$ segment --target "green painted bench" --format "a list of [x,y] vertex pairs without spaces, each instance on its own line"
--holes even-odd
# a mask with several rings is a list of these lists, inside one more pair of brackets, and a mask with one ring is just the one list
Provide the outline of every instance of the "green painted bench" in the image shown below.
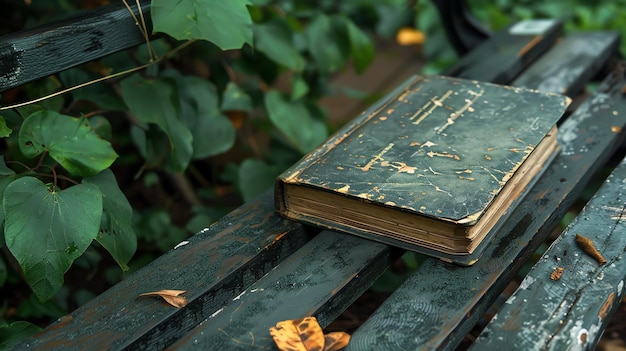
[[[592,349],[625,293],[626,261],[622,259],[626,244],[624,222],[626,165],[620,162],[626,124],[625,65],[618,62],[619,35],[611,32],[577,33],[563,37],[559,21],[546,20],[521,22],[488,37],[477,31],[475,45],[455,34],[462,50],[468,52],[445,74],[569,94],[575,101],[560,125],[559,141],[562,152],[498,232],[481,260],[471,267],[459,267],[428,257],[409,277],[353,334],[347,350],[391,350],[454,349],[471,333],[480,333],[472,346],[476,350],[509,348],[520,349]],[[370,287],[383,272],[404,253],[399,249],[351,236],[317,229],[285,220],[274,213],[271,189],[197,234],[83,306],[22,343],[15,350],[56,350],[79,349],[110,350],[133,349],[270,350],[275,348],[267,328],[282,320],[314,315],[325,328]],[[124,7],[107,7],[82,18],[40,30],[0,38],[0,91],[144,42]],[[618,166],[571,226],[561,234],[528,274],[513,295],[503,293],[553,230],[590,181],[610,162]],[[187,306],[178,310],[156,299],[137,299],[138,294],[165,288],[186,290]],[[573,243],[576,232],[591,238],[608,262],[601,266]],[[560,280],[550,279],[556,267],[564,268]],[[117,30],[132,34],[121,36],[108,32],[114,22]],[[602,81],[593,92],[587,91],[589,81]],[[62,47],[62,56],[50,56],[57,44]],[[460,22],[448,18],[450,29]]]

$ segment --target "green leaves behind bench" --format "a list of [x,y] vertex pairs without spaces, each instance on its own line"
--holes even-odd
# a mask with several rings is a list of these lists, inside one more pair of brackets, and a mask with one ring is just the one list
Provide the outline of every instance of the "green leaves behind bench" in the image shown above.
[[[193,76],[182,76],[176,71],[166,71],[159,78],[146,79],[136,75],[122,81],[121,86],[123,99],[140,123],[141,128],[134,127],[131,131],[134,140],[144,158],[150,163],[159,164],[164,157],[166,167],[175,171],[184,171],[192,159],[204,158],[225,152],[233,146],[235,139],[235,128],[228,118],[220,112],[218,95],[215,88],[209,81]],[[169,145],[165,149],[159,139],[158,133],[164,133],[169,141]]]
[[[39,110],[27,116],[19,129],[18,144],[20,153],[27,158],[39,158],[37,165],[18,175],[2,161],[0,165],[0,196],[2,200],[0,223],[4,223],[4,242],[21,267],[26,281],[41,301],[50,299],[63,284],[63,276],[75,259],[81,256],[95,238],[109,252],[123,270],[136,249],[136,237],[131,226],[132,208],[120,190],[115,178],[108,168],[118,156],[108,141],[101,138],[87,118],[75,118],[52,111]],[[61,190],[57,185],[60,168],[50,174],[43,173],[56,167],[56,162],[74,178],[82,179],[82,185],[72,180],[76,184]],[[103,119],[92,117],[101,128]],[[41,179],[50,179],[45,184]]]
[[134,253],[136,246],[136,239],[131,224],[132,208],[119,188],[111,171],[107,170],[98,175],[84,179],[82,183],[63,190],[55,189],[51,183],[46,184],[36,178],[28,176],[20,178],[16,176],[2,178],[2,185],[7,184],[2,197],[5,241],[7,246],[20,265],[26,280],[41,301],[51,298],[63,284],[63,275],[69,268],[74,260],[80,256],[95,239],[108,251],[123,269],[129,269],[126,265]]
[[201,39],[210,41],[224,50],[241,48],[243,44],[252,42],[252,32],[251,28],[252,22],[246,6],[251,3],[247,0],[228,0],[182,1],[160,0],[153,0],[151,10],[155,32],[164,32],[179,40],[192,39]]
[[109,167],[118,156],[109,142],[102,139],[94,132],[86,118],[74,118],[62,115],[54,111],[42,110],[31,114],[23,123],[19,133],[19,144],[22,154],[28,158],[34,158],[46,152],[65,169],[73,175],[86,176],[92,176]]
[[80,256],[97,236],[102,212],[102,194],[95,184],[83,184],[74,186],[58,192],[50,184],[46,184],[34,177],[22,177],[10,183],[4,192],[3,203],[5,214],[5,238],[7,246],[20,265],[26,280],[40,300],[46,300],[53,296],[63,284],[63,275],[69,268],[74,260]]

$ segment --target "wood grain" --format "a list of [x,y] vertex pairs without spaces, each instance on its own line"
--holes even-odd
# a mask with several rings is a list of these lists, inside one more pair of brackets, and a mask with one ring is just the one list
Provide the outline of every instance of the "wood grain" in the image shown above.
[[[10,89],[35,80],[105,56],[113,53],[145,43],[145,41],[127,8],[119,2],[115,5],[111,5],[87,12],[77,16],[48,25],[0,37],[0,92]],[[147,22],[148,30],[151,34],[150,3],[145,1],[142,5],[142,11]],[[135,4],[132,9],[135,14],[139,13]]]

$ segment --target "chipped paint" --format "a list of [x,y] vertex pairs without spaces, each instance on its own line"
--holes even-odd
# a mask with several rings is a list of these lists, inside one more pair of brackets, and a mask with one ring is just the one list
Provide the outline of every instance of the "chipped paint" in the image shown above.
[[349,190],[350,186],[351,185],[346,185],[340,188],[336,189],[336,191],[340,193],[347,194]]
[[179,248],[188,244],[189,244],[189,241],[182,241],[173,248],[175,250]]
[[245,290],[243,291],[238,295],[231,300],[234,301],[238,300],[243,296],[245,295],[247,291]]
[[600,308],[598,313],[598,317],[600,321],[604,320],[605,318],[608,314],[613,304],[615,297],[615,293],[616,292],[612,291],[611,292],[605,301]]
[[0,72],[0,87],[9,87],[15,84],[20,78],[22,71],[23,62],[22,61],[22,57],[24,53],[24,50],[17,48],[16,44],[11,44],[11,49],[5,51],[2,57],[3,63],[3,72]]
[[529,288],[535,281],[535,277],[534,279],[533,277],[529,275],[525,277],[520,284],[519,288],[525,290]]
[[224,310],[224,308],[221,308],[219,309],[209,316],[209,320],[211,318],[217,317],[216,316]]
[[366,165],[361,168],[361,170],[365,172],[369,170],[376,162],[381,161],[384,159],[381,157],[394,147],[394,143],[390,143],[384,148],[369,161]]
[[582,345],[586,345],[588,338],[589,334],[587,330],[583,328],[584,329],[580,329],[577,335],[576,341],[577,339],[578,344]]

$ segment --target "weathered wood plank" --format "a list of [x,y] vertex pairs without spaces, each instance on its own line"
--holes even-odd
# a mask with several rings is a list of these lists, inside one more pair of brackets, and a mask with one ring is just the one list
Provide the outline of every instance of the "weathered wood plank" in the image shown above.
[[623,133],[615,133],[616,128],[626,128],[626,98],[622,91],[626,81],[622,68],[613,76],[606,80],[597,93],[589,99],[568,119],[562,125],[559,140],[562,151],[528,195],[514,211],[487,248],[483,258],[471,267],[458,267],[433,259],[427,260],[378,310],[352,337],[348,350],[368,350],[373,348],[389,350],[452,349],[457,345],[496,298],[523,264],[556,225],[584,186],[624,139]]
[[[623,161],[608,178],[601,188],[567,229],[551,246],[541,259],[526,276],[520,287],[507,301],[486,328],[473,346],[477,350],[500,350],[504,347],[510,350],[592,350],[598,341],[612,314],[618,308],[625,293],[626,261],[622,258],[626,250],[626,224],[624,215],[626,210],[626,161]],[[603,266],[582,251],[575,241],[576,233],[591,239],[607,261]],[[558,267],[563,269],[560,280],[551,280],[551,275]]]
[[497,33],[474,49],[446,71],[445,75],[503,84],[509,83],[531,63],[545,52],[548,48],[554,44],[561,34],[561,23],[556,20],[530,20],[516,23]]
[[[48,25],[0,37],[0,92],[99,58],[118,51],[139,45],[145,41],[127,8],[120,2],[115,5],[111,5],[87,12],[79,16],[70,18]],[[145,1],[142,5],[142,11],[147,22],[148,30],[151,34],[150,3]],[[135,14],[139,14],[136,4],[132,8]]]
[[[295,319],[305,316],[317,315],[320,324],[328,324],[338,316],[352,301],[351,296],[360,296],[398,255],[392,253],[387,245],[374,243],[352,236],[329,231],[323,231],[259,281],[234,298],[232,302],[206,320],[197,328],[171,346],[172,350],[202,349],[229,350],[273,349],[274,342],[269,333],[269,328],[282,320]],[[342,294],[342,290],[350,290],[349,294]]]
[[573,97],[584,89],[586,82],[593,78],[606,63],[618,51],[620,36],[618,32],[600,31],[598,32],[579,32],[570,34],[555,45],[552,49],[542,56],[525,71],[523,75],[513,81],[511,85],[564,94]]
[[[208,228],[189,239],[189,243],[172,250],[70,314],[61,318],[46,329],[15,347],[15,350],[43,349],[50,350],[84,349],[102,350],[100,349],[117,350],[129,347],[136,349],[162,349],[176,340],[226,304],[269,271],[313,236],[310,230],[298,224],[281,218],[274,214],[271,192],[267,192],[255,200],[239,208]],[[159,299],[137,298],[138,294],[164,289],[187,290],[188,306],[178,310]]]

